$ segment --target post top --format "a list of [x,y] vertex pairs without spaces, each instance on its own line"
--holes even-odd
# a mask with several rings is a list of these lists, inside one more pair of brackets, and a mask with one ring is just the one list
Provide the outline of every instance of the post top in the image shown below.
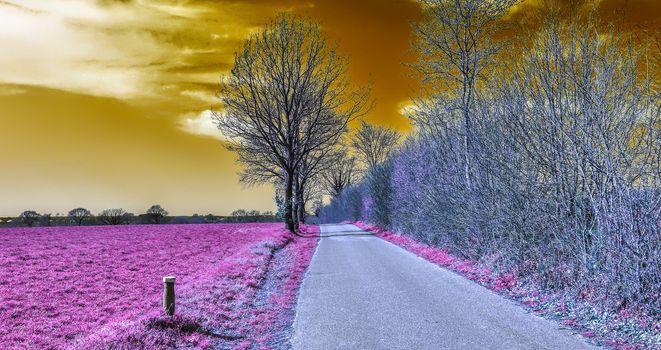
[[176,277],[172,276],[166,276],[164,277],[163,278],[163,282],[166,283],[175,283]]

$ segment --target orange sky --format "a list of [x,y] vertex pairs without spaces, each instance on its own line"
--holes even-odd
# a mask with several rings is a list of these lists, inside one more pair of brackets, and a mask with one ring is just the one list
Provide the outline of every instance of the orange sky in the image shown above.
[[[351,60],[350,77],[358,84],[372,83],[376,106],[366,118],[370,121],[407,130],[407,120],[399,114],[419,88],[403,63],[416,59],[410,51],[410,22],[420,18],[420,9],[415,0],[236,1],[90,0],[0,0],[0,173],[0,215],[16,215],[27,209],[53,213],[64,213],[73,207],[82,206],[96,212],[106,208],[121,207],[140,214],[152,204],[159,203],[173,214],[226,214],[237,208],[274,210],[271,187],[244,189],[238,182],[233,156],[222,148],[222,138],[209,119],[209,109],[219,107],[214,95],[219,77],[231,68],[232,56],[249,33],[262,25],[280,11],[292,11],[320,21],[324,31]],[[601,0],[599,5],[603,12],[621,8],[626,2],[627,16],[632,23],[645,23],[660,18],[660,0]],[[520,15],[538,10],[538,1],[525,1],[517,10]]]

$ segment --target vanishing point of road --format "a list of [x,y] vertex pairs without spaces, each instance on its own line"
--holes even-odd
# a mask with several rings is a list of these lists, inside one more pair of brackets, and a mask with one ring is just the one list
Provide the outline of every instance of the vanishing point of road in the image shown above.
[[561,350],[597,349],[557,323],[527,312],[523,308],[483,287],[454,273],[439,267],[403,249],[348,224],[321,225],[322,236],[301,288],[297,307],[292,344],[294,350],[363,349],[471,349],[538,349]]

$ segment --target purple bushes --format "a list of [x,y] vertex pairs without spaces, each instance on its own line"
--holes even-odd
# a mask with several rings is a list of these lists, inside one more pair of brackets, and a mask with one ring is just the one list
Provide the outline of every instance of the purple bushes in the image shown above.
[[[0,305],[0,343],[4,349],[34,348],[117,349],[206,348],[219,343],[234,346],[247,341],[252,345],[264,342],[272,326],[278,322],[288,322],[287,310],[293,307],[297,287],[313,251],[315,239],[296,240],[277,224],[179,225],[102,227],[67,227],[28,229],[8,229],[0,232],[0,293],[3,301]],[[166,275],[176,275],[177,315],[171,319],[161,314],[160,307],[162,289],[161,278]],[[264,281],[277,262],[280,273],[266,303],[256,306],[255,301]],[[274,260],[275,252],[282,252],[291,258]]]

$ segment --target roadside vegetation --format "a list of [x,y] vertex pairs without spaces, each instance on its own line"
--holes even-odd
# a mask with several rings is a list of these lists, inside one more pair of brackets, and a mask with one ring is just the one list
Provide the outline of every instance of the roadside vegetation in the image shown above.
[[426,19],[415,26],[417,37],[414,46],[421,55],[416,67],[427,90],[409,111],[414,130],[385,160],[366,166],[358,181],[349,182],[319,214],[325,222],[364,221],[401,234],[429,247],[437,247],[451,255],[493,270],[496,275],[512,274],[514,286],[543,294],[565,308],[566,324],[581,324],[588,336],[601,336],[604,343],[623,348],[658,348],[661,344],[661,268],[661,104],[658,89],[658,45],[631,34],[619,24],[600,23],[597,13],[578,5],[564,9],[551,7],[516,38],[507,39],[504,17],[512,1],[427,1]]

